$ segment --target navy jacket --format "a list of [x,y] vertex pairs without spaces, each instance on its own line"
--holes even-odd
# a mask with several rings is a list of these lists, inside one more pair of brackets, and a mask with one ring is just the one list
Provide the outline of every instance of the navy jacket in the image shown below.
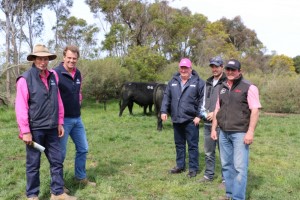
[[173,123],[183,123],[188,121],[192,121],[195,117],[199,116],[203,99],[205,82],[200,78],[195,70],[192,70],[192,74],[191,78],[187,81],[183,90],[182,91],[181,84],[180,73],[176,73],[171,80],[170,80],[164,93],[164,97],[162,102],[161,113],[170,113]]
[[30,130],[49,129],[58,128],[58,88],[54,73],[49,71],[50,75],[48,77],[48,83],[49,91],[46,87],[39,76],[40,71],[33,63],[32,68],[22,74],[17,80],[21,77],[25,78],[27,85],[29,94],[29,98],[28,102],[29,106],[29,118]]
[[62,62],[59,66],[54,69],[57,72],[59,79],[58,85],[63,103],[65,112],[64,116],[66,117],[75,118],[80,116],[80,98],[81,78],[81,74],[79,70],[77,69],[73,80],[72,76],[66,71],[66,70],[63,65],[63,63]]

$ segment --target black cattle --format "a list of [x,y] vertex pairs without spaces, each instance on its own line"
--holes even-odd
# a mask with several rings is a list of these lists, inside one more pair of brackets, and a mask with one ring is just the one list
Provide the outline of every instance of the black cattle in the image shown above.
[[149,105],[149,111],[152,112],[153,100],[153,93],[154,89],[157,84],[158,83],[154,83],[134,82],[127,82],[122,85],[122,88],[120,94],[120,99],[119,104],[120,108],[119,117],[120,115],[121,117],[124,110],[128,105],[129,112],[132,116],[133,112],[132,114],[133,103],[135,103],[143,107],[144,107],[144,114],[146,114],[146,110]]
[[155,108],[155,112],[157,117],[157,130],[160,131],[161,131],[163,127],[161,117],[161,113],[160,111],[162,103],[164,92],[166,88],[167,85],[165,84],[158,84],[154,89],[153,96],[153,100]]

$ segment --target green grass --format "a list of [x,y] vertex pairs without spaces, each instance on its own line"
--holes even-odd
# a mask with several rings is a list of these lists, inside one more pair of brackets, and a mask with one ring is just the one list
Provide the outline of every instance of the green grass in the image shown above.
[[[216,199],[225,192],[217,188],[221,180],[220,171],[220,163],[217,161],[216,178],[212,183],[206,185],[196,182],[203,176],[204,166],[203,141],[203,128],[200,126],[200,174],[195,178],[187,178],[185,173],[177,175],[169,175],[167,171],[175,165],[175,151],[172,126],[170,120],[164,124],[164,129],[161,133],[156,131],[156,119],[154,115],[143,116],[142,107],[134,106],[134,116],[129,116],[127,108],[122,117],[118,117],[118,102],[111,102],[107,104],[106,112],[101,104],[85,103],[82,110],[82,117],[86,128],[90,151],[88,155],[87,172],[90,179],[97,182],[97,187],[93,187],[78,185],[73,181],[74,146],[70,140],[68,147],[68,152],[64,167],[64,176],[67,187],[71,190],[71,194],[83,200],[132,200],[147,199],[156,200],[199,199],[207,200]],[[252,200],[275,199],[299,199],[300,193],[300,158],[299,154],[300,134],[300,115],[273,116],[261,114],[254,141],[250,148],[250,162],[247,192],[247,199]],[[26,184],[25,169],[25,146],[18,138],[18,132],[14,110],[10,108],[0,107],[0,143],[1,147],[0,156],[0,200],[26,199],[25,188]],[[49,173],[49,165],[45,156],[42,155],[40,200],[48,200],[50,195],[49,184],[50,180]]]

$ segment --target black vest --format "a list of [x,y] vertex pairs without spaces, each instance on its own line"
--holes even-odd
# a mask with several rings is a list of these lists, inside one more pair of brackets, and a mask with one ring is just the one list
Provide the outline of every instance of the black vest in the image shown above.
[[17,82],[20,77],[24,77],[27,83],[29,95],[28,106],[29,104],[29,122],[31,130],[48,129],[57,128],[58,124],[58,89],[56,80],[53,72],[49,72],[50,74],[47,81],[48,83],[49,91],[46,87],[39,76],[40,70],[33,64],[31,69],[25,72],[19,77],[17,78]]
[[59,66],[54,69],[57,73],[59,77],[59,79],[58,84],[61,96],[64,106],[64,116],[67,117],[72,117],[70,118],[79,117],[80,115],[80,101],[79,97],[81,84],[81,74],[79,70],[77,69],[73,80],[72,76],[66,71],[67,70],[63,67],[63,63],[62,62]]
[[247,99],[249,87],[252,84],[247,81],[241,76],[239,79],[235,80],[230,90],[225,82],[221,86],[219,97],[220,109],[217,115],[218,124],[223,131],[247,132],[249,125],[251,112],[249,108]]

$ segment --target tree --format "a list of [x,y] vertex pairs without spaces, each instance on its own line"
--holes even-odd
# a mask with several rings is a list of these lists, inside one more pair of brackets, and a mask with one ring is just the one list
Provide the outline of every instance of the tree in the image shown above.
[[150,82],[158,80],[157,79],[158,73],[166,64],[166,59],[162,56],[148,47],[134,46],[129,49],[129,52],[127,56],[125,56],[123,65],[122,66],[129,70],[129,80],[134,81]]
[[228,43],[232,43],[236,48],[238,51],[245,52],[246,54],[248,48],[252,47],[260,49],[262,48],[262,44],[260,40],[258,39],[256,34],[255,31],[251,30],[244,25],[240,16],[236,16],[233,20],[229,20],[224,17],[219,21],[223,23],[227,34],[228,32],[229,36],[227,40]]
[[70,14],[69,8],[73,6],[73,0],[62,0],[64,1],[58,0],[51,0],[53,1],[49,3],[49,9],[54,11],[56,16],[56,23],[54,27],[51,29],[55,31],[54,48],[57,49],[62,46],[59,46],[58,29],[62,24],[61,24],[60,20],[66,21],[68,17]]
[[98,51],[96,47],[97,43],[97,41],[95,38],[95,34],[98,33],[99,29],[93,25],[88,25],[86,21],[83,19],[79,19],[73,16],[69,18],[62,17],[59,21],[60,22],[56,28],[57,38],[57,44],[58,46],[63,48],[67,45],[72,44],[78,46],[81,50],[81,56],[87,58],[93,58],[98,57]]
[[297,56],[293,58],[295,69],[295,70],[299,75],[300,71],[300,56]]
[[293,59],[287,56],[283,55],[274,55],[271,59],[269,65],[272,71],[272,73],[279,74],[287,74],[293,72],[295,72],[295,68]]

